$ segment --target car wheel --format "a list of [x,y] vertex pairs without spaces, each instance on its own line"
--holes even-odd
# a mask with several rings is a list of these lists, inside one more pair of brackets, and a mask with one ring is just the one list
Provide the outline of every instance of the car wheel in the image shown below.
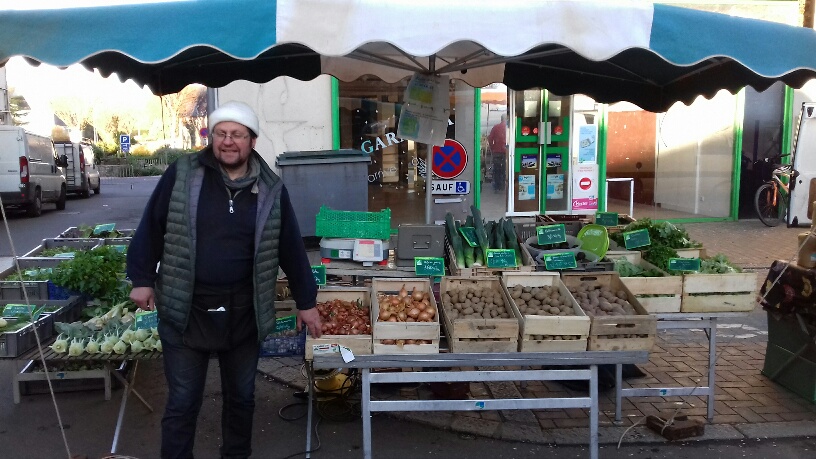
[[59,210],[64,210],[66,206],[67,192],[66,187],[63,185],[61,188],[61,192],[59,197],[56,203],[56,209]]
[[95,195],[96,194],[100,194],[101,190],[101,178],[98,183],[96,188],[93,189]]
[[39,217],[42,212],[42,198],[40,189],[36,189],[35,192],[34,201],[28,205],[26,212],[29,217]]
[[88,181],[86,185],[81,191],[81,197],[86,199],[90,197],[91,191],[90,181]]

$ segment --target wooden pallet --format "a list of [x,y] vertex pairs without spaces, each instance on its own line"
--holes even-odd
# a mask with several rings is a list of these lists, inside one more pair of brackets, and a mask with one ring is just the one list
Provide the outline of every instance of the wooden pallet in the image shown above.
[[636,315],[590,317],[591,323],[587,351],[634,351],[643,350],[650,351],[654,344],[656,336],[656,318],[648,314],[635,296],[622,281],[617,272],[610,273],[562,274],[562,280],[568,288],[577,287],[582,281],[608,287],[615,291],[626,291],[627,301],[636,309]]
[[[439,342],[441,330],[439,308],[432,293],[430,280],[414,278],[374,278],[371,284],[371,306],[373,350],[373,354],[426,354],[439,352]],[[379,316],[379,299],[381,294],[396,295],[403,286],[410,294],[415,286],[418,291],[430,293],[430,302],[437,312],[433,322],[382,322],[377,320]],[[432,343],[418,344],[382,344],[381,340],[430,340]]]
[[[449,306],[444,304],[442,314],[445,325],[444,329],[451,352],[460,353],[518,352],[519,322],[520,317],[510,310],[513,318],[473,319],[458,318],[451,320],[444,308]],[[448,291],[471,287],[483,288],[487,286],[496,291],[501,292],[506,306],[510,304],[510,298],[502,288],[500,279],[496,277],[443,277],[440,287],[440,297],[444,299],[444,294]]]
[[[562,281],[557,273],[538,272],[536,273],[503,273],[501,280],[503,288],[515,315],[519,317],[520,331],[519,352],[547,352],[586,351],[590,325],[590,319],[586,315]],[[517,305],[510,295],[509,289],[516,285],[533,287],[556,286],[563,295],[570,299],[575,316],[558,316],[526,315],[521,313]],[[539,335],[551,336],[554,338],[540,339],[533,338]],[[570,338],[561,340],[562,335]]]
[[[663,270],[642,259],[641,252],[633,252],[623,253],[619,252],[614,254],[607,253],[607,257],[613,260],[621,258],[625,258],[634,264],[644,269],[653,269],[663,273],[664,277],[621,277],[622,282],[635,296],[648,313],[679,313],[681,308],[683,280],[682,276],[672,276]],[[659,296],[646,296],[648,295],[661,295]]]
[[[309,335],[306,336],[305,355],[305,360],[312,360],[315,346],[325,346],[335,344],[346,347],[351,350],[354,355],[367,355],[372,354],[372,334],[366,334],[364,335],[324,335],[319,338],[314,338]],[[363,287],[332,287],[328,288],[322,288],[318,290],[316,302],[320,303],[334,300],[338,300],[355,302],[359,301],[362,307],[366,308],[370,308],[370,289]]]

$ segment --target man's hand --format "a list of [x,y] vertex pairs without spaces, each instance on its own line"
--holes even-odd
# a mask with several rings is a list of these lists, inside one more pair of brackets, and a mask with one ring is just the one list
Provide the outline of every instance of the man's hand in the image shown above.
[[135,287],[131,289],[130,298],[137,306],[144,310],[151,311],[155,309],[155,300],[154,289],[151,287]]
[[305,310],[297,310],[297,329],[299,333],[302,329],[302,325],[305,324],[313,338],[319,338],[322,334],[322,323],[319,312],[315,306],[313,308]]

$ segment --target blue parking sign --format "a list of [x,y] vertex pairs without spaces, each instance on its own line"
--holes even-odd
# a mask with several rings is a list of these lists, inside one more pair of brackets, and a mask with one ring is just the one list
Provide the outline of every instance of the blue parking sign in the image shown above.
[[130,136],[128,135],[123,135],[125,134],[121,135],[120,136],[120,144],[124,145],[126,144],[130,144]]

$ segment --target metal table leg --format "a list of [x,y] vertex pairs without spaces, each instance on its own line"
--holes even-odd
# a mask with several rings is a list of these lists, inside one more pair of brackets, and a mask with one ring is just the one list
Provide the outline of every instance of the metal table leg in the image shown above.
[[717,317],[712,317],[710,325],[709,342],[709,361],[708,382],[707,415],[708,422],[713,422],[715,411],[715,392],[716,356],[717,352],[716,347],[717,321]]
[[599,393],[598,386],[598,369],[597,365],[590,365],[590,396],[591,400],[590,411],[590,459],[598,459],[599,449],[598,422],[599,424],[599,406],[598,397]]
[[362,413],[363,435],[363,449],[365,459],[371,459],[372,455],[371,409],[370,396],[371,369],[365,368],[362,371]]
[[622,364],[615,364],[615,382],[616,380],[615,389],[615,421],[617,422],[621,421],[622,415]]
[[311,449],[312,418],[313,413],[314,393],[314,386],[313,361],[307,361],[306,364],[307,379],[308,395],[306,438],[306,453],[305,455],[306,459],[310,459]]
[[134,392],[146,407],[152,412],[152,408],[133,388],[136,378],[139,360],[134,360],[134,367],[127,380],[120,375],[114,370],[111,372],[124,384],[124,388],[118,416],[111,448],[111,454],[115,454],[122,425],[128,398],[130,392]]

